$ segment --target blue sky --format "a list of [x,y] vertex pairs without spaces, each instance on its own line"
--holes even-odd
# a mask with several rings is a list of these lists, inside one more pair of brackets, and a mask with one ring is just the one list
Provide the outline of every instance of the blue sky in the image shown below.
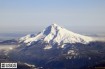
[[59,25],[64,27],[72,31],[82,33],[105,33],[105,29],[104,31],[105,25],[105,0],[0,0],[0,33],[7,33],[5,32],[13,33],[17,32],[21,33],[28,32],[35,32],[43,30],[45,27],[55,22]]

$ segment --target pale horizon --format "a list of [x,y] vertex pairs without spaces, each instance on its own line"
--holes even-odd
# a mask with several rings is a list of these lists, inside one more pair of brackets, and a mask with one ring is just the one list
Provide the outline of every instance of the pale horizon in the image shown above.
[[104,31],[105,25],[105,0],[71,0],[65,0],[67,1],[61,0],[46,0],[42,1],[38,0],[4,0],[0,0],[0,33],[19,33],[17,34],[26,33],[30,33],[39,32],[43,30],[45,28],[50,25],[54,22],[55,22],[59,25],[64,27],[65,28],[69,30],[77,33],[92,34],[105,34],[105,29]]

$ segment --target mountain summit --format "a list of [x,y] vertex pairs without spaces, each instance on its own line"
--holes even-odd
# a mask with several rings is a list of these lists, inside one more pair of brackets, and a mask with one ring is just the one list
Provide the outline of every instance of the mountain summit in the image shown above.
[[[58,24],[53,24],[47,27],[41,32],[35,35],[36,34],[30,34],[25,36],[21,38],[20,39],[20,44],[9,52],[6,52],[8,56],[14,60],[22,62],[31,63],[36,66],[36,65],[41,67],[43,69],[79,69],[83,68],[86,69],[91,68],[95,68],[92,66],[97,66],[97,63],[103,63],[103,61],[105,57],[105,42],[96,41],[95,38],[90,37],[78,34],[68,30],[62,27],[57,25]],[[102,62],[99,61],[101,60]]]
[[20,42],[22,42],[28,45],[30,45],[34,42],[38,42],[39,41],[45,43],[43,42],[48,43],[51,45],[53,45],[57,43],[59,45],[61,45],[67,43],[80,43],[85,44],[91,42],[89,41],[93,41],[94,40],[90,37],[82,35],[75,33],[73,33],[73,32],[66,29],[62,27],[57,25],[58,24],[53,24],[49,26],[43,30],[43,31],[36,35],[33,34],[27,35],[24,37],[20,38]]

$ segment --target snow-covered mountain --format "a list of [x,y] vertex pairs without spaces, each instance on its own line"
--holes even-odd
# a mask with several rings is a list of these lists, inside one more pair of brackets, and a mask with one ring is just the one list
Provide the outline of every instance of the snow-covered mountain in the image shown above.
[[43,31],[36,35],[32,34],[27,35],[21,38],[20,37],[20,42],[24,43],[28,46],[32,44],[34,42],[40,41],[41,42],[50,43],[48,44],[53,45],[57,43],[59,45],[61,45],[67,43],[80,43],[85,44],[90,42],[94,40],[90,37],[82,35],[75,33],[72,32],[64,28],[57,25],[58,24],[53,24],[49,26],[43,30]]
[[105,42],[97,41],[94,38],[82,35],[75,33],[72,32],[66,29],[55,24],[52,24],[46,28],[41,32],[40,33],[35,35],[36,34],[30,34],[25,36],[19,39],[20,43],[16,48],[11,50],[8,54],[10,58],[13,58],[13,60],[16,60],[24,62],[24,61],[30,64],[33,63],[31,64],[37,65],[44,68],[45,69],[87,69],[82,67],[88,67],[93,66],[98,62],[105,60]]

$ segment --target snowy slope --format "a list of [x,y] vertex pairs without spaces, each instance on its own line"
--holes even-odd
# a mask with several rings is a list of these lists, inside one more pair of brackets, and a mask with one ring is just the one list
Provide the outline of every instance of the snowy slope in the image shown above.
[[56,43],[59,45],[61,45],[65,43],[81,43],[85,44],[91,42],[89,41],[93,41],[93,39],[91,37],[85,36],[75,33],[72,32],[64,28],[59,26],[57,24],[53,24],[49,26],[43,30],[43,31],[36,35],[32,34],[28,35],[24,37],[20,38],[20,42],[22,42],[26,44],[28,45],[26,46],[31,45],[31,43],[38,41],[40,41],[51,44],[52,45]]

